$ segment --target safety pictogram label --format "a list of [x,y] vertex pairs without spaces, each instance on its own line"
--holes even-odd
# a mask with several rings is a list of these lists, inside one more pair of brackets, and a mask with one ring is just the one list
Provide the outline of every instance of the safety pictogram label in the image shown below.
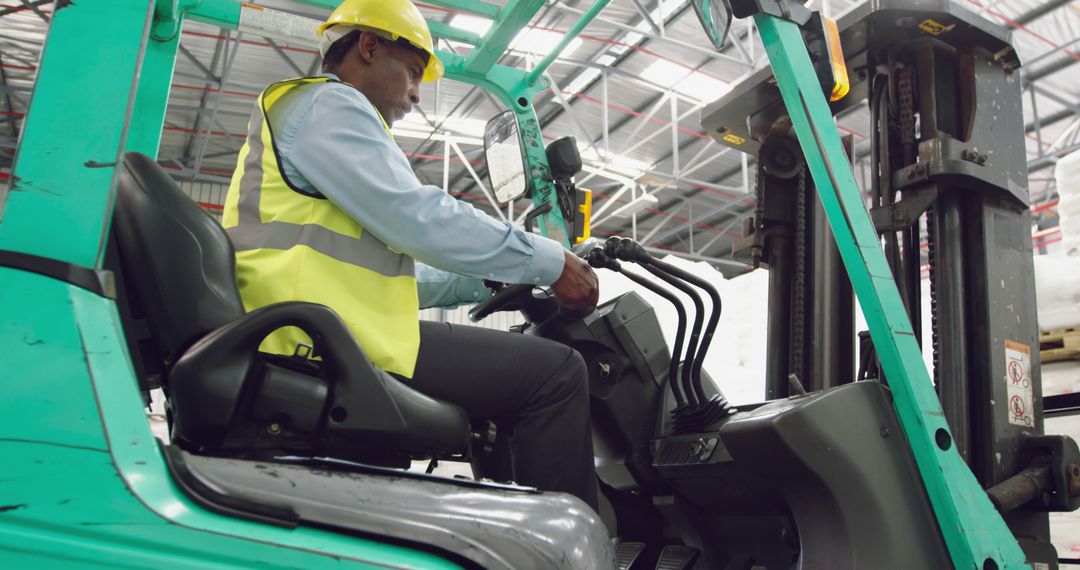
[[1005,381],[1007,388],[1007,397],[1008,418],[1010,424],[1025,427],[1034,427],[1033,392],[1031,369],[1031,351],[1030,346],[1016,342],[1006,340],[1005,345],[1006,367]]

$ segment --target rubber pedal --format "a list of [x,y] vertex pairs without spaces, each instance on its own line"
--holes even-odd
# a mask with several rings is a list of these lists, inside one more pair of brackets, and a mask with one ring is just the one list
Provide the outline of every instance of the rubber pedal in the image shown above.
[[656,565],[656,570],[689,570],[700,555],[700,550],[694,547],[679,545],[670,545],[663,548]]
[[629,570],[640,557],[645,550],[647,544],[640,542],[621,542],[616,545],[615,549],[616,561],[618,570]]

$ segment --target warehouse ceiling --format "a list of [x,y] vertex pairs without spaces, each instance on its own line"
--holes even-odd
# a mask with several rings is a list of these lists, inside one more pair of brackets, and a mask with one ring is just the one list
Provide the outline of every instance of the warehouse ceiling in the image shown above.
[[[741,154],[714,143],[700,126],[700,110],[744,76],[768,64],[749,21],[735,22],[728,47],[721,54],[711,50],[688,0],[614,0],[548,70],[553,86],[534,100],[546,140],[575,136],[587,165],[578,183],[594,191],[594,236],[634,236],[653,249],[708,261],[730,274],[743,268],[731,259],[731,247],[754,204],[752,186],[753,165]],[[190,22],[184,26],[158,160],[180,180],[228,184],[256,96],[265,85],[281,79],[318,72],[318,54],[310,48]],[[1032,203],[1048,203],[1054,198],[1053,163],[1080,144],[1080,47],[1080,2],[1059,0],[963,0],[962,6],[1010,29],[1021,58]],[[420,177],[493,214],[520,222],[528,202],[496,211],[486,194],[480,138],[485,122],[502,109],[492,96],[469,85],[446,80],[423,86],[420,108],[395,128],[396,137]],[[37,0],[0,0],[0,179],[8,171],[27,108],[53,2]],[[594,0],[553,0],[547,2],[500,64],[526,68],[536,64]],[[417,2],[426,18],[480,33],[487,22],[443,6],[453,2]],[[863,104],[838,119],[839,130],[854,137],[858,155],[868,147],[869,117]],[[256,3],[322,20],[329,11],[300,1],[268,0]],[[837,17],[857,4],[843,0],[813,0],[809,6]],[[629,216],[613,214],[645,194],[656,197],[656,204]],[[440,48],[465,54],[471,47],[441,40]],[[856,164],[856,178],[866,177],[865,157]]]

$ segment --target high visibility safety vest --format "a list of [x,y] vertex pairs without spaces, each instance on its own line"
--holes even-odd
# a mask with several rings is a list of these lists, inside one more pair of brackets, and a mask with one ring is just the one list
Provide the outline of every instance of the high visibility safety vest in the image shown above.
[[[259,113],[253,113],[246,142],[241,150],[225,201],[222,223],[236,248],[237,278],[240,294],[247,311],[283,301],[303,301],[326,305],[337,312],[375,366],[411,379],[419,346],[419,306],[413,259],[392,249],[324,197],[300,190],[285,179],[269,121],[269,110],[287,93],[303,86],[334,80],[323,77],[290,79],[268,86],[259,97]],[[312,345],[310,337],[296,327],[284,327],[267,336],[259,350],[275,354],[294,355],[299,344]]]

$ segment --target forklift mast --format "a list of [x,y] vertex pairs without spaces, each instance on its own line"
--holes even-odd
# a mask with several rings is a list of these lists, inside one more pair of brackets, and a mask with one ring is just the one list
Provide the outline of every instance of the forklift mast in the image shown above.
[[[1019,508],[1001,505],[1002,494],[1015,489],[1014,476],[1051,456],[1064,438],[1043,436],[1037,323],[1018,56],[1007,31],[946,0],[903,0],[861,4],[837,21],[851,83],[850,94],[825,106],[824,96],[794,91],[792,76],[806,70],[784,50],[800,42],[797,31],[782,39],[787,21],[760,11],[756,15],[773,67],[757,72],[703,111],[702,125],[719,143],[758,157],[757,210],[735,253],[770,268],[770,307],[767,397],[788,396],[788,374],[795,373],[810,390],[882,375],[897,397],[895,402],[933,502],[935,491],[931,469],[949,470],[950,494],[972,502],[956,511],[959,526],[973,530],[968,554],[960,557],[938,503],[935,509],[957,568],[1013,566],[1027,561],[1056,564],[1045,511],[1056,509],[1050,500],[1036,499]],[[868,150],[840,140],[830,117],[868,108],[871,121]],[[870,327],[869,336],[861,335],[859,373],[854,366],[852,283]],[[868,153],[870,162],[869,217],[849,166]],[[924,269],[929,271],[931,337],[920,339]],[[916,392],[919,429],[905,421],[904,390]],[[1069,455],[1059,453],[1047,472],[1065,474]],[[933,353],[933,380],[922,365],[920,344]],[[988,489],[1011,534],[1003,526],[978,489]],[[992,536],[1022,548],[1023,553],[982,540]],[[885,313],[885,330],[876,330],[878,312]],[[927,427],[943,414],[948,426]],[[928,446],[921,447],[917,431],[926,432]],[[975,511],[995,520],[977,521]],[[819,201],[806,191],[816,185]]]

